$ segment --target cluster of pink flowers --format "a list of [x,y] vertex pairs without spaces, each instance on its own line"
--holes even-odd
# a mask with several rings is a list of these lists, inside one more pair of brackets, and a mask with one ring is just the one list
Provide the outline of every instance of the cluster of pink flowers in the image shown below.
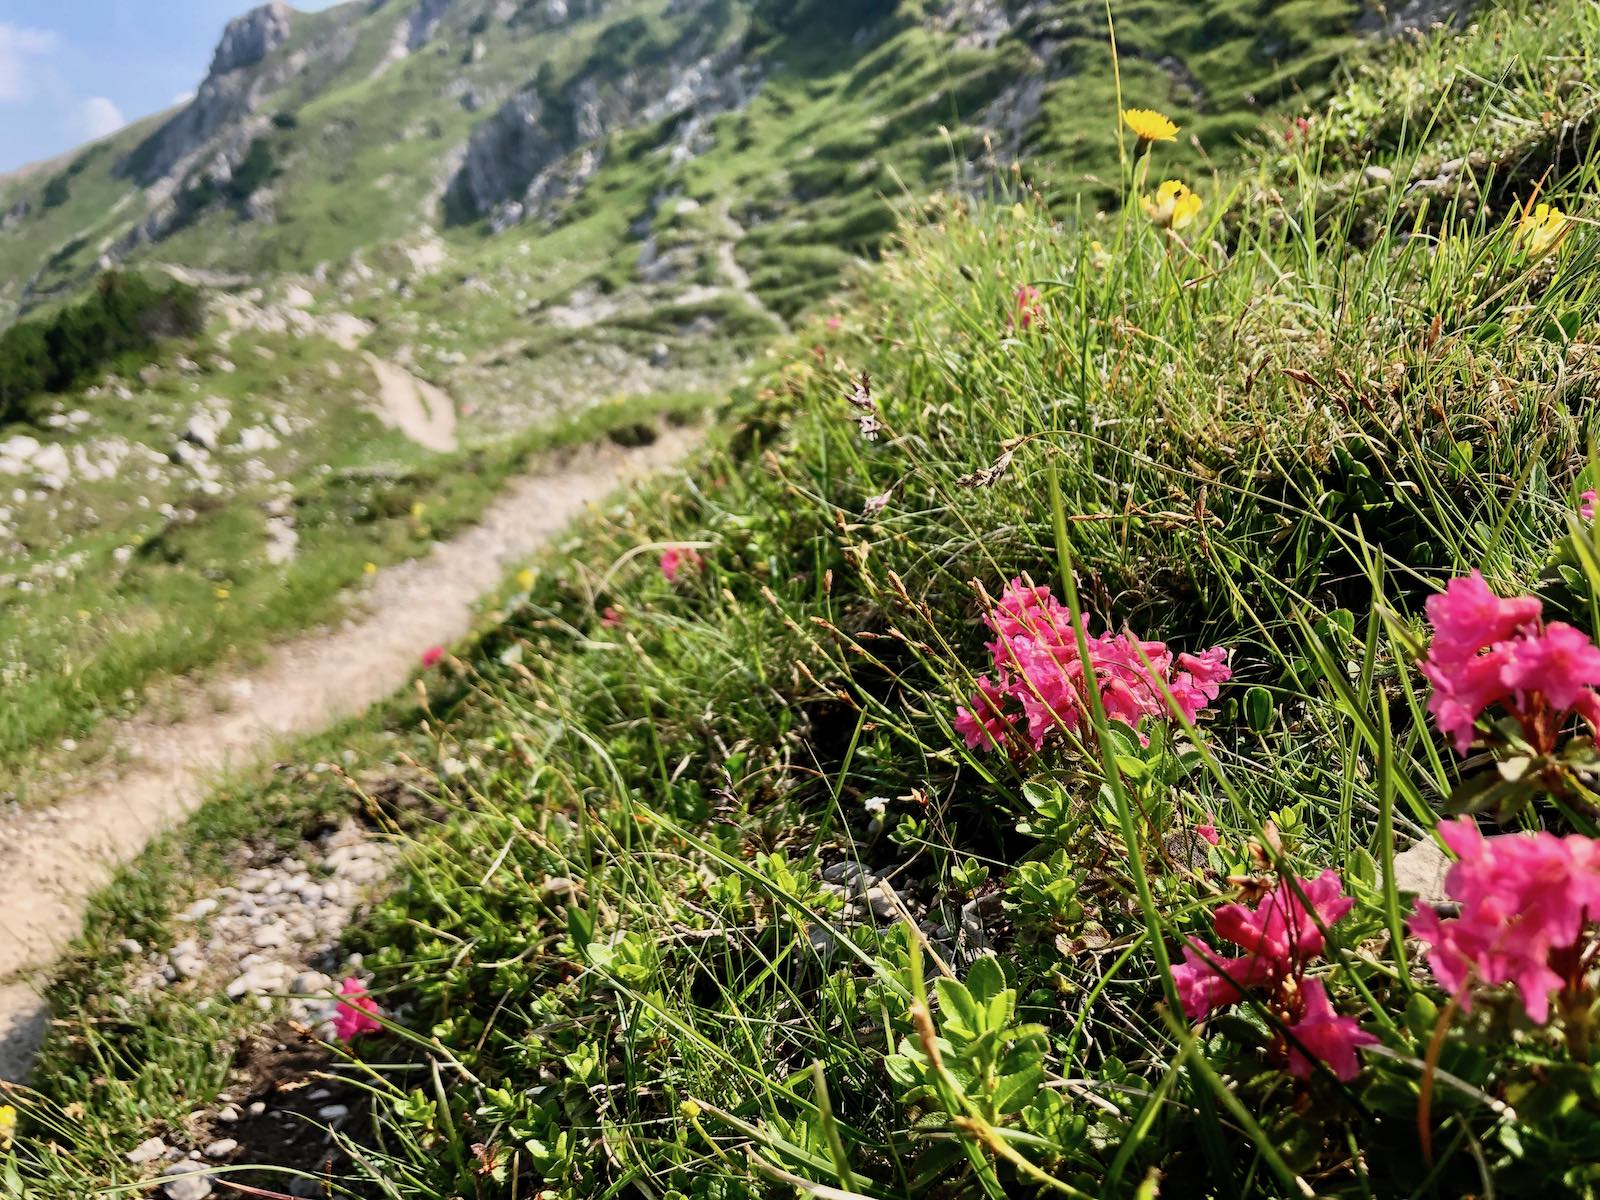
[[1010,319],[1011,326],[1027,331],[1036,323],[1043,324],[1042,296],[1038,289],[1030,285],[1023,285],[1015,292],[1014,311]]
[[1596,514],[1597,506],[1600,502],[1600,494],[1594,489],[1588,489],[1581,494],[1578,511],[1582,519],[1586,521],[1593,521]]
[[1125,634],[1087,635],[1087,614],[1083,618],[1088,650],[1088,661],[1082,660],[1068,608],[1055,599],[1050,590],[1020,578],[1013,581],[984,620],[996,637],[989,645],[995,674],[982,676],[968,705],[958,708],[954,725],[970,749],[996,748],[1006,742],[1022,718],[1034,749],[1040,749],[1052,733],[1077,730],[1088,710],[1086,686],[1092,673],[1109,717],[1136,729],[1143,718],[1170,720],[1172,713],[1162,688],[1191,723],[1217,696],[1221,685],[1231,677],[1225,648],[1217,647],[1197,655],[1173,654],[1163,642],[1139,641]]
[[1379,1042],[1353,1019],[1335,1014],[1321,980],[1304,977],[1305,965],[1325,950],[1324,928],[1333,926],[1350,911],[1355,901],[1344,895],[1338,875],[1330,869],[1312,881],[1282,880],[1252,909],[1239,904],[1222,905],[1212,914],[1216,936],[1246,951],[1238,957],[1224,957],[1206,948],[1186,947],[1184,961],[1171,969],[1181,1003],[1188,1018],[1198,1020],[1255,994],[1261,997],[1289,1033],[1282,1046],[1291,1075],[1308,1079],[1313,1068],[1308,1054],[1326,1064],[1339,1080],[1350,1081],[1359,1074],[1358,1048]]
[[1440,730],[1453,740],[1458,752],[1465,755],[1473,743],[1478,717],[1497,704],[1512,714],[1535,749],[1548,754],[1562,725],[1575,713],[1594,726],[1600,723],[1600,651],[1585,633],[1563,622],[1543,622],[1541,600],[1530,595],[1504,600],[1493,593],[1477,571],[1451,581],[1444,592],[1430,597],[1425,606],[1435,634],[1421,669],[1434,688],[1428,706]]
[[1292,146],[1298,138],[1304,140],[1309,134],[1311,127],[1311,121],[1304,117],[1297,117],[1285,128],[1284,137],[1286,145]]
[[359,978],[348,977],[342,982],[338,1009],[333,1021],[335,1034],[340,1040],[348,1043],[362,1034],[381,1032],[382,1024],[374,1018],[382,1011]]
[[1445,919],[1419,900],[1409,926],[1413,935],[1429,946],[1428,960],[1437,981],[1469,1009],[1471,983],[1515,985],[1530,1021],[1541,1025],[1549,1021],[1551,993],[1560,992],[1586,1007],[1590,998],[1583,978],[1586,945],[1594,939],[1587,926],[1600,916],[1600,841],[1581,835],[1560,837],[1546,832],[1483,837],[1472,818],[1465,817],[1440,825],[1441,836],[1459,860],[1445,876],[1446,893],[1460,904],[1460,915]]
[[697,571],[703,568],[704,558],[692,547],[675,547],[668,547],[662,554],[660,564],[661,572],[668,583],[675,583],[685,569]]

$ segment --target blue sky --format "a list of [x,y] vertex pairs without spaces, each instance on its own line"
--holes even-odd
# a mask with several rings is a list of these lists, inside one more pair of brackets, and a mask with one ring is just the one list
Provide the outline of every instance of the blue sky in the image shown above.
[[[169,106],[201,81],[220,31],[229,18],[252,7],[252,0],[0,0],[0,172],[58,154],[109,132],[127,122]],[[328,7],[333,0],[297,0],[295,7],[308,10]]]

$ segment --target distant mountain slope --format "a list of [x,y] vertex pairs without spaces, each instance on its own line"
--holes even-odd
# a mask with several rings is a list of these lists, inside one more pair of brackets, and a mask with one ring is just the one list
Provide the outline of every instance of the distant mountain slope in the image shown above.
[[[345,268],[354,257],[443,229],[455,252],[471,254],[496,236],[513,240],[594,219],[590,261],[615,282],[639,269],[661,275],[684,246],[724,235],[728,217],[749,233],[738,253],[757,293],[783,313],[818,295],[850,252],[871,246],[894,221],[890,198],[1026,156],[1031,176],[1062,195],[1115,168],[1106,13],[1098,0],[360,0],[308,15],[276,0],[229,22],[194,99],[42,169],[0,179],[0,321],[63,296],[111,263],[145,260],[258,276]],[[1328,75],[1358,34],[1384,25],[1357,0],[1200,0],[1181,4],[1143,0],[1114,6],[1126,96],[1170,111],[1205,150],[1186,144],[1187,162],[1198,166],[1256,128],[1263,110]],[[1429,20],[1433,7],[1414,5],[1405,20]]]

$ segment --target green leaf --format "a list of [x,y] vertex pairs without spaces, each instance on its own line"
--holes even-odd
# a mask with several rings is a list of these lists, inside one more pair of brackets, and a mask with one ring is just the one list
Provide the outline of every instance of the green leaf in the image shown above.
[[1264,687],[1255,684],[1247,690],[1244,700],[1244,710],[1247,723],[1252,730],[1259,733],[1267,732],[1271,725],[1274,708],[1272,694]]
[[992,956],[985,955],[976,959],[968,971],[965,984],[975,1002],[986,1004],[1006,989],[1006,982],[1004,972],[998,960]]

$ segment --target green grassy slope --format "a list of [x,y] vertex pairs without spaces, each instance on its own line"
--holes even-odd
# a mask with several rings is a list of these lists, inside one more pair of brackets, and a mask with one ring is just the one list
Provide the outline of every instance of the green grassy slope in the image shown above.
[[[1549,614],[1593,631],[1600,592],[1593,533],[1574,508],[1595,477],[1592,330],[1600,316],[1593,228],[1596,9],[1563,0],[1487,12],[1468,34],[1392,51],[1314,114],[1310,135],[1225,175],[1181,237],[1156,229],[1131,208],[1066,229],[1033,193],[999,204],[947,198],[858,284],[837,325],[809,325],[690,471],[595,515],[412,710],[385,714],[399,745],[350,740],[390,765],[429,764],[441,814],[391,827],[407,854],[397,893],[352,937],[397,1028],[335,1071],[381,1098],[371,1127],[343,1131],[339,1185],[369,1196],[1327,1196],[1594,1195],[1596,1077],[1583,1014],[1594,999],[1592,961],[1576,969],[1558,1026],[1531,1026],[1514,1000],[1483,995],[1463,1014],[1397,932],[1411,900],[1396,885],[1395,850],[1427,838],[1461,785],[1522,777],[1515,761],[1460,760],[1435,732],[1415,668],[1423,600],[1447,579],[1480,567],[1503,596],[1537,587]],[[107,1150],[212,1102],[220,1068],[195,1047],[232,1045],[245,1014],[196,1015],[191,992],[119,1005],[108,923],[57,994],[70,1017],[48,1051],[40,1096],[29,1095],[16,1169],[42,1197],[131,1182],[136,1173]],[[1071,595],[1098,632],[1125,628],[1184,650],[1227,646],[1235,676],[1199,728],[1104,729],[1011,755],[969,749],[952,723],[988,662],[983,599],[1021,574]],[[1287,1073],[1281,1009],[1252,1001],[1197,1026],[1177,1017],[1168,966],[1190,945],[1211,945],[1217,905],[1331,868],[1354,899],[1288,1003],[1313,980],[1376,1041],[1349,1079]],[[1571,792],[1524,809],[1522,826],[1594,833],[1596,812]],[[1572,220],[1548,250],[1518,231],[1535,182]],[[131,927],[160,942],[166,899],[138,893]],[[661,550],[695,546],[705,565],[665,579]],[[859,904],[846,884],[862,867],[884,883]],[[1015,319],[1022,285],[1041,292],[1026,326]],[[1124,186],[1166,171],[1163,147]],[[281,782],[261,803],[296,806]]]
[[[192,174],[176,182],[182,216],[163,239],[132,251],[134,263],[183,265],[231,306],[240,297],[271,307],[294,290],[319,318],[349,313],[372,326],[361,347],[407,365],[456,399],[477,483],[383,434],[359,403],[367,375],[356,356],[325,339],[249,334],[234,352],[222,317],[197,344],[174,347],[202,370],[121,401],[119,379],[38,405],[94,418],[80,435],[43,433],[69,453],[112,438],[163,456],[196,402],[236,404],[235,430],[268,411],[311,423],[286,447],[237,468],[157,572],[112,558],[163,533],[162,505],[186,510],[181,471],[153,480],[74,483],[65,497],[27,488],[0,523],[12,559],[5,572],[32,585],[0,605],[0,637],[12,648],[19,703],[0,720],[0,761],[21,764],[34,748],[88,737],[103,714],[124,710],[160,674],[197,667],[321,616],[364,563],[427,545],[400,517],[415,499],[466,520],[543,433],[613,400],[628,414],[727,387],[791,320],[832,293],[844,268],[875,249],[902,218],[920,219],[931,187],[986,188],[1016,150],[1042,197],[1103,204],[1117,167],[1102,16],[1088,3],[1037,4],[1017,30],[990,46],[936,7],[887,4],[872,22],[848,4],[777,24],[735,1],[687,10],[656,0],[631,0],[549,32],[524,7],[508,18],[467,0],[450,6],[435,38],[399,61],[387,57],[411,5],[344,5],[297,20],[293,37],[266,65],[305,54],[308,65],[258,103],[250,170],[217,187]],[[672,153],[697,119],[690,115],[627,123],[606,137],[600,169],[555,218],[491,235],[481,221],[448,226],[441,205],[459,151],[504,96],[533,80],[556,109],[576,79],[646,68],[704,27],[706,54],[739,48],[758,89],[748,105],[709,120],[687,159]],[[1131,101],[1170,107],[1195,139],[1169,149],[1186,174],[1229,156],[1259,107],[1293,98],[1268,82],[1286,74],[1314,89],[1349,43],[1355,12],[1343,2],[1316,6],[1314,46],[1276,37],[1269,6],[1207,2],[1191,13],[1134,4],[1117,12],[1124,36],[1123,81]],[[0,213],[25,202],[30,212],[0,236],[0,315],[22,301],[48,309],[73,294],[149,208],[133,181],[168,113],[40,169],[0,181]],[[286,571],[265,562],[262,506],[281,487],[306,519],[305,558]],[[377,466],[400,480],[324,512],[318,473]],[[978,126],[997,99],[1016,108],[1014,142],[985,151]],[[468,86],[484,100],[475,112],[460,101]],[[352,403],[323,404],[324,383]],[[41,433],[29,425],[0,431],[0,438]]]

